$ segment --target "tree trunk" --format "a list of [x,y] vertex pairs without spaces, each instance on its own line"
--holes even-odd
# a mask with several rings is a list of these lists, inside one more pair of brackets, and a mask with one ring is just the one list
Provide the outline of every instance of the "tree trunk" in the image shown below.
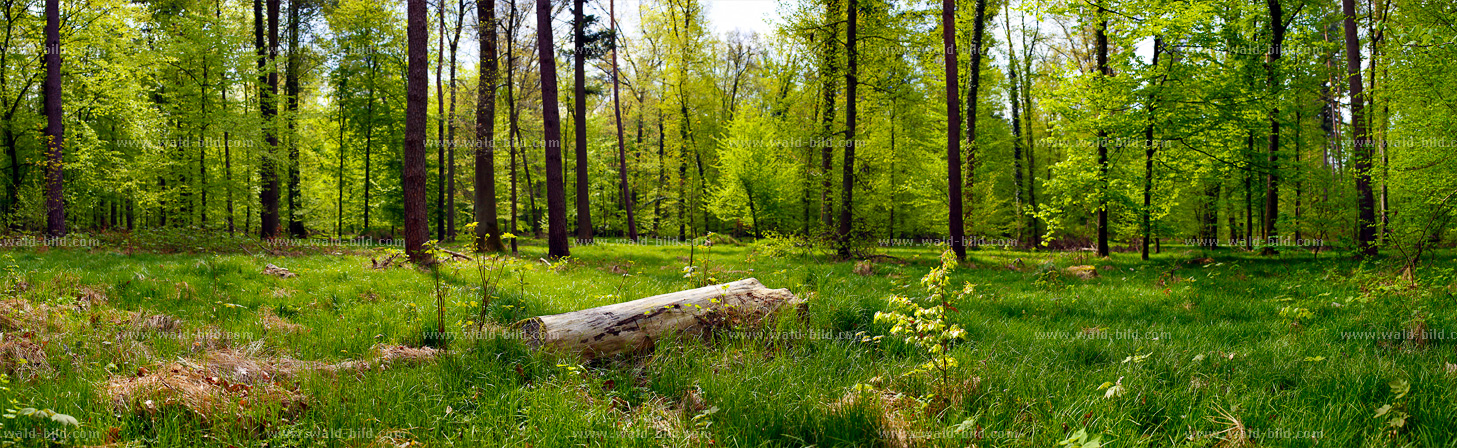
[[[1276,224],[1278,220],[1278,184],[1277,155],[1280,138],[1280,124],[1278,118],[1279,108],[1273,105],[1268,112],[1269,132],[1267,147],[1266,189],[1262,230],[1263,236],[1267,241],[1276,236]],[[1276,99],[1282,87],[1278,73],[1278,62],[1281,57],[1281,48],[1286,33],[1286,29],[1280,0],[1266,0],[1272,34],[1272,43],[1268,50],[1265,65],[1267,90],[1272,102]]]
[[584,6],[584,0],[573,0],[574,51],[573,55],[574,69],[574,108],[575,172],[576,176],[575,189],[576,193],[575,202],[577,214],[577,237],[582,244],[589,244],[593,238],[593,231],[591,219],[588,169],[586,121],[585,58],[586,44]]
[[289,207],[288,224],[289,234],[296,238],[303,238],[307,233],[299,210],[301,206],[301,192],[299,139],[296,128],[300,90],[300,71],[301,57],[299,48],[300,9],[303,3],[299,0],[290,0],[288,21],[289,45],[288,64],[285,83],[286,87],[288,142],[289,157],[288,162],[288,187],[287,198]]
[[428,10],[426,0],[407,0],[407,78],[406,107],[402,178],[402,185],[404,200],[405,250],[413,263],[424,264],[432,261],[431,255],[423,249],[429,234],[428,210],[426,205],[427,185],[427,157],[425,142],[428,96]]
[[[1096,215],[1097,229],[1097,256],[1106,257],[1110,255],[1108,240],[1109,235],[1108,222],[1108,181],[1109,161],[1107,145],[1107,130],[1101,127],[1098,131],[1098,152],[1097,156],[1098,170],[1098,207]],[[1107,32],[1108,20],[1104,17],[1106,10],[1099,6],[1098,14],[1100,22],[1096,30],[1097,64],[1100,80],[1111,75],[1111,70],[1108,64],[1108,41]]]
[[450,44],[449,97],[448,129],[446,139],[447,144],[446,171],[446,202],[443,206],[443,212],[446,218],[445,241],[455,241],[457,233],[456,222],[457,215],[456,198],[456,160],[455,151],[457,147],[457,142],[455,138],[458,119],[456,111],[457,105],[457,61],[459,42],[463,27],[465,0],[460,0],[457,4],[456,18],[457,19]]
[[962,209],[960,140],[961,120],[960,113],[955,32],[955,0],[942,0],[942,40],[946,50],[944,55],[947,117],[947,168],[948,172],[949,226],[951,245],[958,260],[964,260],[966,252],[965,247]]
[[[1021,126],[1020,97],[1020,80],[1017,70],[1018,64],[1015,47],[1012,40],[1010,21],[1010,5],[1007,5],[1004,14],[1004,30],[1006,34],[1008,49],[1008,81],[1009,89],[1011,129],[1013,144],[1014,213],[1020,218],[1024,213],[1023,198],[1024,177],[1023,172],[1023,155],[1024,151]],[[1025,239],[1025,228],[1018,230],[1017,236],[1019,240]]]
[[968,88],[966,108],[967,152],[965,159],[965,172],[964,176],[965,186],[963,190],[964,214],[963,222],[971,222],[975,206],[974,198],[975,192],[974,187],[978,162],[977,121],[977,111],[980,83],[981,66],[986,9],[986,0],[976,0],[974,12],[973,30],[971,44],[972,48],[969,57]]
[[[495,0],[482,0],[477,2],[477,12],[479,24],[478,37],[481,57],[476,115],[476,143],[474,151],[476,169],[474,182],[475,246],[477,251],[499,252],[504,250],[497,213],[494,157],[496,96],[498,80],[498,62],[496,33]],[[515,191],[514,149],[511,153],[512,165],[512,195],[513,229],[514,233]]]
[[548,255],[555,258],[570,256],[570,251],[566,227],[561,144],[560,115],[558,102],[557,74],[551,23],[551,0],[536,0],[537,31],[543,111],[543,129],[545,152],[545,168],[547,179],[548,223]]
[[1361,258],[1377,255],[1374,198],[1371,181],[1372,153],[1366,122],[1365,103],[1362,86],[1360,60],[1360,48],[1355,21],[1355,11],[1354,0],[1341,0],[1344,18],[1343,22],[1352,119],[1352,132],[1354,139],[1353,153],[1358,211],[1357,228],[1357,256]]
[[46,78],[44,86],[45,106],[47,121],[45,132],[47,140],[46,184],[47,236],[60,237],[66,235],[66,216],[63,190],[64,184],[64,134],[60,43],[59,30],[61,22],[59,0],[45,0],[46,24],[45,28],[46,50],[45,58],[46,70]]
[[[1141,260],[1148,260],[1150,256],[1150,241],[1152,232],[1151,225],[1153,180],[1154,176],[1154,160],[1156,153],[1156,147],[1154,143],[1155,119],[1154,113],[1158,104],[1157,91],[1150,96],[1148,107],[1149,118],[1144,130],[1145,146],[1145,158],[1143,192],[1141,253]],[[1151,67],[1157,69],[1163,44],[1162,36],[1155,36],[1152,61]],[[1156,87],[1162,87],[1162,78]]]
[[[617,28],[615,18],[615,0],[609,0],[609,18],[613,33],[611,61],[612,73],[613,105],[616,125],[619,167],[619,176],[622,198],[626,214],[626,224],[629,241],[638,241],[637,226],[634,213],[634,199],[628,181],[628,171],[626,157],[619,92],[619,74],[617,58],[617,50],[618,46],[616,32]],[[639,137],[641,130],[641,121],[639,121]]]
[[849,0],[847,8],[847,36],[846,41],[847,69],[845,77],[846,87],[846,107],[845,116],[846,122],[845,141],[840,212],[838,235],[838,255],[843,258],[850,257],[850,234],[852,230],[855,146],[857,119],[856,110],[857,102],[858,66],[856,42],[857,38],[858,0]]
[[769,289],[753,277],[739,281],[658,295],[632,301],[560,314],[530,318],[520,323],[520,330],[528,345],[592,359],[650,349],[658,338],[674,336],[706,337],[714,331],[738,325],[750,326],[764,321],[783,306],[802,303],[787,289]]
[[820,72],[822,83],[822,99],[824,110],[822,117],[822,131],[825,141],[821,142],[821,167],[818,175],[821,179],[821,192],[820,217],[826,232],[833,228],[834,204],[831,199],[833,185],[832,180],[834,145],[828,143],[834,140],[833,123],[836,112],[836,96],[839,87],[836,82],[839,59],[838,50],[839,28],[836,23],[841,13],[841,0],[828,0],[825,25],[830,31],[826,39],[822,65]]
[[[264,90],[260,96],[260,108],[263,124],[263,130],[266,142],[263,153],[260,157],[260,181],[262,185],[260,192],[260,236],[266,239],[276,237],[279,229],[279,180],[277,174],[276,158],[278,145],[278,139],[275,120],[277,113],[276,97],[278,92],[278,77],[273,63],[277,57],[279,8],[280,0],[267,0],[268,41],[265,49],[261,37],[257,39],[260,55],[259,63],[260,77],[264,78]],[[255,34],[261,36],[260,29],[255,24]]]
[[[434,213],[436,233],[436,240],[442,242],[446,240],[445,216],[449,211],[446,207],[447,162],[446,147],[446,119],[443,70],[445,59],[444,55],[446,42],[445,1],[438,0],[437,13],[439,26],[437,39],[435,77],[437,112],[437,132],[435,145],[437,149],[437,181],[436,190],[437,194]],[[428,105],[426,113],[428,116]]]

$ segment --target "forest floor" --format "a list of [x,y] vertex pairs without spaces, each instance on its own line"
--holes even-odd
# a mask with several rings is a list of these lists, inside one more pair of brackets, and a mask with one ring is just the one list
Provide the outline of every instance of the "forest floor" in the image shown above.
[[[1099,260],[1086,253],[972,250],[969,261],[951,274],[952,285],[975,284],[974,293],[949,305],[949,319],[967,331],[950,352],[960,361],[944,385],[910,371],[927,360],[925,353],[887,334],[888,326],[873,319],[891,294],[924,295],[919,279],[937,263],[936,247],[896,247],[877,262],[836,261],[783,244],[721,244],[692,253],[698,275],[685,277],[689,246],[605,244],[573,248],[573,258],[547,265],[540,242],[524,242],[520,257],[509,259],[480,331],[480,280],[476,261],[443,263],[438,272],[406,266],[373,269],[388,249],[323,248],[282,255],[246,247],[217,254],[213,247],[171,248],[163,253],[125,246],[60,249],[21,248],[1,252],[0,365],[9,376],[1,439],[42,447],[50,440],[84,446],[511,446],[949,446],[1136,446],[1452,446],[1457,439],[1456,266],[1449,251],[1421,270],[1417,286],[1400,279],[1390,261],[1360,264],[1342,256],[1291,251],[1266,258],[1241,251],[1168,248],[1147,262],[1128,252]],[[808,303],[770,328],[740,328],[704,341],[659,342],[650,354],[585,364],[529,349],[507,326],[526,317],[570,311],[746,277],[795,292]],[[430,333],[438,324],[437,291],[443,296],[447,339]],[[1066,273],[1065,267],[1094,265],[1090,280]]]

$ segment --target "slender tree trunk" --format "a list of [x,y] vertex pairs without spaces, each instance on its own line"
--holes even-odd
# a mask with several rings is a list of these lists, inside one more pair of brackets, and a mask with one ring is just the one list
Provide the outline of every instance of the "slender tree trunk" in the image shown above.
[[285,83],[286,89],[288,137],[287,135],[289,156],[288,177],[289,233],[292,237],[301,238],[306,237],[307,231],[302,220],[301,204],[300,152],[296,126],[298,114],[299,97],[301,92],[300,73],[302,60],[299,48],[300,40],[300,9],[303,4],[300,0],[291,0],[289,8],[289,45],[288,64]]
[[434,213],[436,233],[436,241],[446,241],[445,215],[451,211],[446,208],[447,161],[446,146],[446,126],[447,116],[445,108],[445,102],[443,68],[445,64],[446,31],[445,12],[445,1],[438,0],[437,11],[439,27],[436,51],[435,81],[437,105],[437,125],[436,142],[437,154],[437,181],[436,190],[437,194]]
[[405,250],[412,261],[418,264],[426,264],[433,261],[433,256],[423,248],[429,235],[428,213],[426,204],[427,178],[427,154],[425,145],[428,96],[428,11],[426,0],[407,0],[407,43],[408,49],[405,127],[402,176],[402,185],[404,200]]
[[962,207],[960,147],[960,132],[961,128],[956,47],[955,36],[955,0],[942,0],[942,39],[945,50],[944,60],[947,116],[947,168],[948,172],[949,228],[951,244],[958,260],[964,260],[966,252],[965,246]]
[[[1154,140],[1155,113],[1158,103],[1157,91],[1150,96],[1148,107],[1149,118],[1144,130],[1145,148],[1145,158],[1143,192],[1142,222],[1141,255],[1141,260],[1148,260],[1150,256],[1150,241],[1152,234],[1152,224],[1151,220],[1152,208],[1152,198],[1154,171],[1154,160],[1156,153],[1156,148]],[[1154,42],[1153,56],[1151,66],[1157,69],[1159,64],[1160,54],[1163,48],[1162,36],[1156,36]],[[1168,75],[1163,75],[1155,88],[1162,87],[1163,80]]]
[[[475,230],[475,247],[477,251],[499,252],[504,250],[497,211],[494,158],[495,136],[496,96],[498,80],[498,56],[497,52],[495,0],[478,0],[477,4],[479,52],[482,56],[479,65],[479,83],[476,116],[476,132],[478,143],[475,147],[474,211],[477,224]],[[511,151],[512,211],[512,231],[515,232],[515,156],[514,147]]]
[[[1010,4],[1004,11],[1004,31],[1006,35],[1008,48],[1008,75],[1009,95],[1011,111],[1011,127],[1013,146],[1014,214],[1019,217],[1025,214],[1023,200],[1024,177],[1023,172],[1023,144],[1021,124],[1020,99],[1020,79],[1017,72],[1018,64],[1015,47],[1012,39],[1010,21]],[[1025,228],[1019,228],[1017,234],[1019,240],[1025,239]]]
[[[965,172],[964,176],[965,186],[962,192],[964,222],[973,222],[976,171],[979,161],[977,135],[978,103],[981,74],[986,11],[986,0],[976,0],[974,12],[973,30],[971,40],[972,51],[969,57],[968,86],[965,121],[966,129],[967,153],[965,159]],[[973,243],[969,246],[975,247],[977,243]]]
[[[1106,257],[1110,255],[1108,240],[1109,235],[1108,222],[1108,180],[1109,161],[1107,145],[1107,130],[1101,127],[1098,130],[1098,152],[1097,156],[1098,170],[1098,206],[1096,218],[1097,222],[1097,256]],[[1108,20],[1104,17],[1107,11],[1100,6],[1098,12],[1100,22],[1096,30],[1097,62],[1100,81],[1111,75],[1111,69],[1108,65],[1108,38],[1107,34]]]
[[[516,100],[514,92],[515,72],[515,53],[514,46],[518,21],[518,13],[516,1],[511,0],[510,14],[507,21],[506,38],[506,63],[507,75],[506,79],[508,110],[508,148],[511,158],[510,178],[511,186],[511,219],[510,232],[514,235],[518,234],[518,212],[519,206],[517,153],[516,140],[517,133]],[[518,255],[518,238],[511,238],[511,250],[513,255]]]
[[623,204],[626,214],[626,225],[629,240],[634,242],[638,240],[637,226],[634,213],[634,200],[628,180],[628,171],[623,130],[619,88],[619,74],[617,53],[618,45],[616,32],[617,28],[615,17],[615,0],[609,0],[609,11],[610,25],[613,31],[613,39],[611,47],[611,55],[613,103],[616,126],[619,166],[619,175]]
[[[1245,208],[1244,212],[1245,218],[1243,237],[1246,249],[1253,250],[1254,223],[1253,220],[1254,211],[1253,204],[1253,190],[1252,179],[1256,174],[1250,170],[1244,170],[1244,204]],[[1247,144],[1246,153],[1250,158],[1254,158],[1254,133],[1250,132],[1247,137]],[[1250,160],[1252,166],[1255,160]]]
[[[260,96],[260,106],[266,143],[263,152],[260,156],[260,181],[262,185],[260,192],[260,236],[266,239],[276,237],[279,229],[279,183],[276,159],[278,144],[276,124],[277,107],[276,98],[278,91],[278,77],[274,65],[277,57],[278,27],[280,0],[267,0],[268,39],[266,53],[261,55],[259,62],[260,76],[265,77],[264,90]],[[262,48],[262,38],[257,40]]]
[[206,135],[209,127],[208,123],[212,120],[208,113],[209,98],[208,93],[208,87],[210,83],[210,71],[207,59],[204,55],[201,62],[202,66],[202,80],[199,86],[200,98],[200,109],[203,120],[199,130],[198,140],[199,156],[199,177],[198,188],[200,195],[200,227],[207,228],[208,224],[208,218],[207,214],[208,204],[207,196],[208,188],[206,155],[207,151],[207,144]]
[[847,33],[846,43],[847,69],[845,77],[846,86],[845,139],[840,215],[837,241],[839,256],[846,259],[850,256],[850,234],[852,230],[856,126],[857,126],[857,99],[858,67],[856,42],[857,38],[858,0],[848,0],[847,13]]
[[1376,244],[1376,223],[1374,207],[1374,196],[1371,182],[1372,152],[1366,123],[1365,100],[1361,78],[1360,47],[1355,20],[1355,11],[1354,0],[1342,0],[1343,22],[1352,119],[1352,134],[1355,142],[1353,152],[1358,213],[1357,222],[1357,258],[1374,257],[1379,253]]
[[1303,209],[1302,205],[1303,191],[1303,182],[1304,176],[1298,173],[1303,172],[1302,159],[1303,141],[1301,136],[1302,122],[1302,109],[1297,107],[1295,111],[1295,121],[1294,125],[1295,141],[1294,161],[1296,170],[1294,200],[1294,221],[1292,225],[1294,229],[1294,240],[1298,243],[1303,240],[1302,229],[1302,217]]
[[547,179],[548,223],[548,255],[555,258],[569,256],[570,252],[566,226],[561,143],[560,114],[558,102],[557,74],[552,31],[551,29],[552,11],[550,0],[536,0],[537,31],[543,110],[543,136],[545,148],[545,167]]
[[[1280,137],[1280,124],[1278,118],[1279,106],[1271,106],[1268,114],[1269,130],[1267,149],[1267,163],[1266,190],[1262,231],[1264,239],[1276,238],[1276,224],[1278,220],[1278,170],[1277,159]],[[1272,44],[1267,52],[1265,65],[1268,93],[1272,101],[1278,98],[1282,83],[1278,73],[1278,63],[1281,56],[1281,49],[1286,32],[1283,12],[1279,0],[1266,0],[1272,34]]]
[[821,192],[820,217],[826,232],[834,228],[834,204],[831,199],[833,186],[832,179],[834,147],[830,142],[836,140],[833,130],[836,111],[836,98],[839,86],[836,81],[836,73],[839,69],[839,27],[837,22],[843,12],[841,0],[828,0],[826,14],[826,27],[830,30],[823,46],[825,46],[820,74],[822,81],[822,101],[825,113],[821,116],[822,124],[822,133],[825,140],[821,142],[821,168],[817,174],[821,180]]
[[457,4],[456,18],[457,19],[450,44],[449,97],[449,107],[446,146],[447,153],[446,162],[446,202],[443,209],[446,219],[445,241],[455,241],[457,233],[456,226],[457,211],[456,202],[456,160],[455,151],[457,147],[457,142],[455,138],[458,119],[456,111],[457,103],[457,59],[460,37],[464,27],[463,22],[465,14],[465,0],[461,0]]
[[574,72],[574,124],[575,155],[577,230],[577,237],[582,244],[590,244],[593,238],[593,230],[591,218],[588,169],[586,121],[585,58],[586,46],[584,0],[573,0]]
[[658,191],[658,196],[654,202],[654,210],[653,231],[654,237],[660,237],[660,225],[662,221],[662,202],[666,195],[662,192],[667,185],[665,151],[665,124],[662,110],[660,105],[657,111],[658,149],[657,155],[658,167],[658,182],[655,191]]
[[59,0],[45,0],[46,23],[45,28],[46,50],[45,56],[46,76],[44,87],[47,122],[45,130],[47,154],[46,161],[46,184],[47,236],[60,237],[66,234],[66,215],[63,190],[64,184],[64,134],[61,65],[60,28],[60,11]]
[[370,85],[367,90],[368,100],[366,107],[366,117],[364,151],[364,175],[362,188],[363,192],[363,222],[362,232],[368,232],[370,228],[370,221],[372,206],[371,199],[372,185],[372,142],[374,118],[373,107],[375,97],[374,82],[375,73],[371,70],[371,78]]
[[[227,219],[226,220],[227,230],[230,235],[235,232],[235,208],[233,191],[230,143],[230,133],[226,128],[223,133],[223,152],[225,176],[224,188],[226,196]],[[224,87],[221,91],[222,106],[225,116],[228,111],[228,92],[231,86],[227,82],[227,76],[225,71],[221,76]],[[218,1],[214,19],[220,20],[222,9],[222,1]]]
[[347,80],[341,80],[338,97],[339,115],[338,162],[336,180],[336,237],[343,239],[343,224],[345,184],[346,143],[345,139],[347,124],[347,118],[344,105],[344,92],[347,86]]

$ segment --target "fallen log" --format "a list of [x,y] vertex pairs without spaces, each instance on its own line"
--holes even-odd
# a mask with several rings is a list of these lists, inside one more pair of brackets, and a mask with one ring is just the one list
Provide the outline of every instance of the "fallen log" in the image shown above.
[[715,329],[730,325],[758,323],[785,305],[802,303],[787,289],[769,289],[753,277],[733,282],[664,294],[636,300],[566,313],[530,318],[520,323],[518,328],[529,346],[551,349],[564,354],[574,354],[590,359],[650,348],[656,339],[670,335],[705,337]]

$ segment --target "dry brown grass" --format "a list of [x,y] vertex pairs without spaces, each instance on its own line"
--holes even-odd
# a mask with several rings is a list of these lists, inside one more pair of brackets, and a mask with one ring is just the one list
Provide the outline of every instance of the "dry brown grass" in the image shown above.
[[435,349],[384,345],[374,347],[369,360],[347,361],[333,364],[299,360],[284,356],[267,356],[262,354],[261,345],[255,343],[248,348],[211,351],[196,360],[183,359],[152,370],[140,367],[135,375],[114,377],[105,382],[100,391],[116,411],[151,416],[170,410],[180,411],[210,425],[228,425],[248,429],[256,429],[275,419],[295,416],[307,408],[308,397],[300,392],[295,382],[299,375],[311,372],[332,373],[343,371],[362,372],[395,364],[420,364],[434,360],[437,354]]
[[43,346],[35,343],[28,338],[21,338],[7,337],[4,341],[0,341],[0,370],[14,377],[31,379],[52,371]]

